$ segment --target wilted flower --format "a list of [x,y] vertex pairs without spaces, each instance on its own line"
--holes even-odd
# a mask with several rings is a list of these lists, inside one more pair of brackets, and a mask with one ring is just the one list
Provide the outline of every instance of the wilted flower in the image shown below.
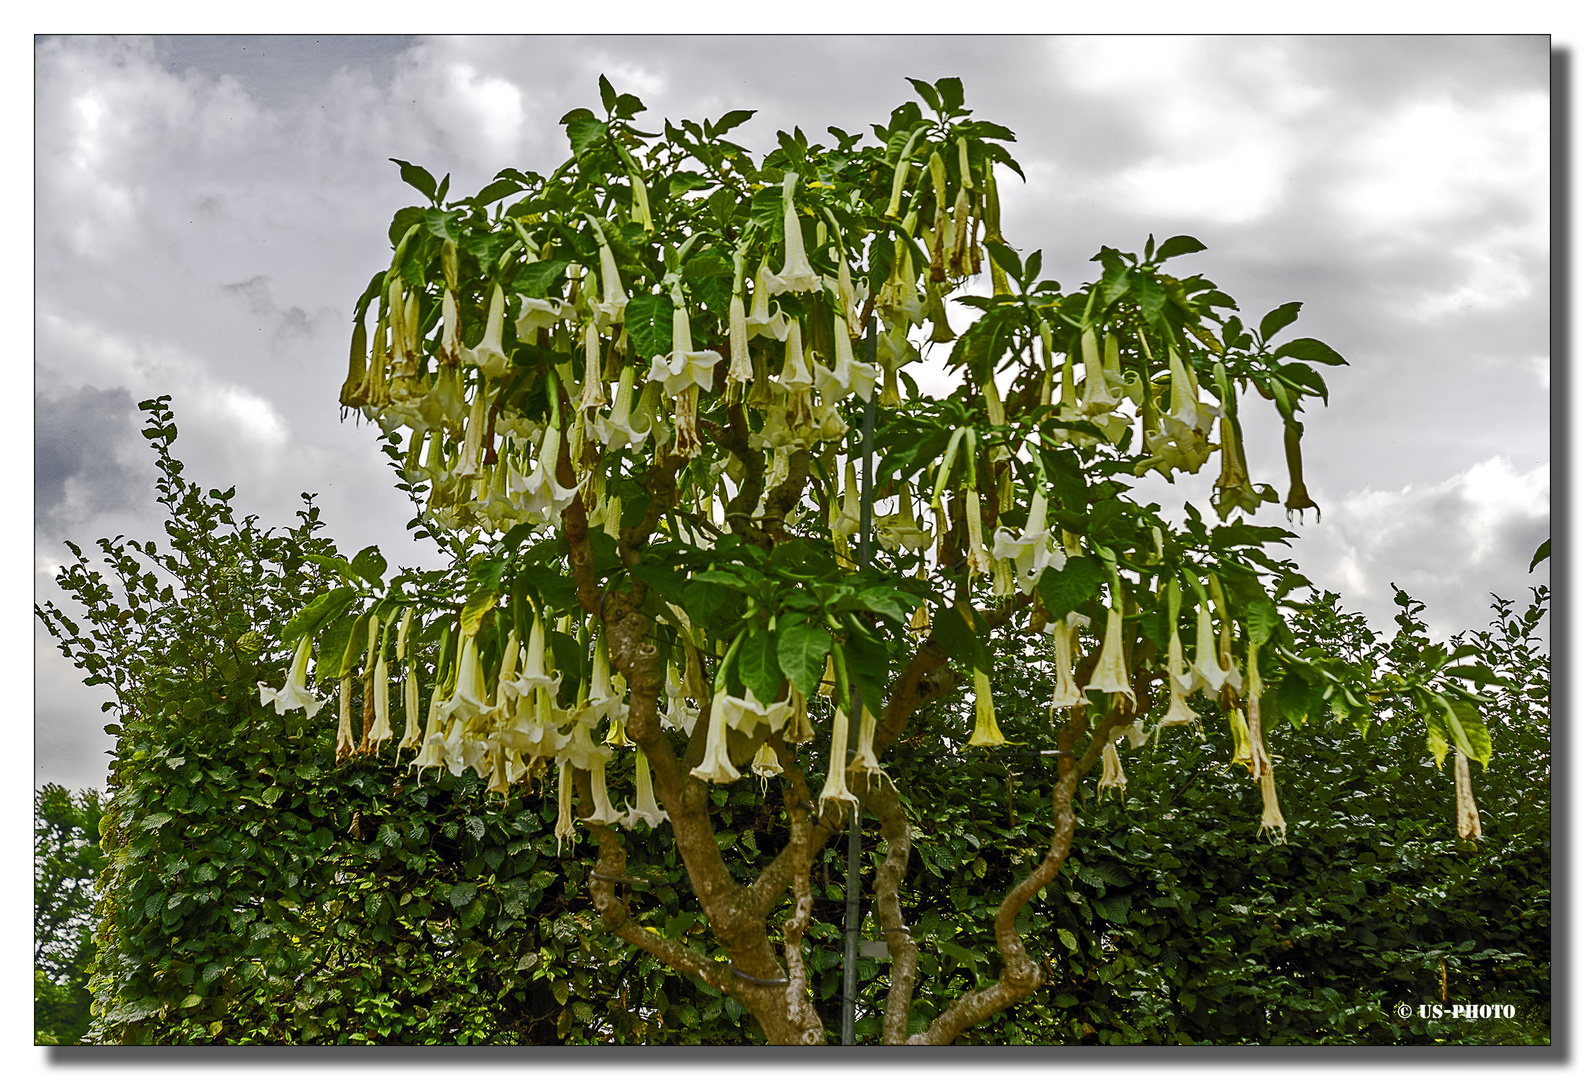
[[1473,795],[1471,777],[1467,758],[1459,748],[1454,747],[1454,769],[1456,793],[1457,830],[1460,837],[1467,840],[1479,840],[1483,836],[1477,808]]
[[312,636],[305,634],[299,641],[288,677],[284,686],[278,692],[260,681],[258,688],[261,705],[274,705],[278,715],[284,715],[287,710],[300,707],[306,709],[308,718],[313,718],[325,703],[312,696],[307,687],[307,665],[311,654]]

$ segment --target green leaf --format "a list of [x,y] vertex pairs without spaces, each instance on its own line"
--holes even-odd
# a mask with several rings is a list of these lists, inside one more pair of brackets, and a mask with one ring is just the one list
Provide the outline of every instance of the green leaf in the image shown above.
[[755,114],[755,110],[747,110],[739,109],[730,111],[712,124],[708,123],[705,125],[706,129],[713,137],[717,137],[749,120]]
[[830,635],[824,628],[804,622],[782,625],[778,631],[776,649],[780,669],[798,690],[807,697],[812,697],[825,669],[826,659],[832,644]]
[[1294,301],[1279,306],[1266,314],[1260,321],[1259,330],[1260,337],[1264,340],[1268,340],[1282,329],[1295,321],[1302,306],[1302,302]]
[[454,909],[460,910],[469,904],[477,894],[478,888],[476,884],[469,882],[459,882],[451,887],[449,891],[449,901]]
[[283,643],[292,644],[306,634],[315,634],[322,627],[342,614],[356,596],[357,590],[349,585],[330,590],[311,601],[301,612],[288,622],[282,634]]
[[424,220],[426,228],[437,237],[454,242],[460,241],[462,236],[461,225],[463,214],[461,210],[443,210],[436,207],[425,211]]
[[392,162],[398,164],[402,180],[412,186],[433,201],[436,196],[436,182],[432,175],[425,169],[400,159],[390,158]]
[[1298,338],[1285,343],[1274,350],[1273,355],[1280,358],[1291,358],[1311,361],[1332,366],[1347,365],[1347,361],[1325,343],[1313,338]]
[[361,550],[351,561],[350,569],[356,574],[377,587],[382,587],[382,577],[387,568],[387,562],[376,546],[372,545]]
[[529,265],[518,272],[516,283],[524,294],[534,299],[543,299],[563,275],[569,264],[569,260],[543,260]]
[[930,106],[933,111],[941,112],[941,99],[935,88],[931,84],[919,79],[909,77],[907,81],[911,84],[923,100]]
[[1156,262],[1163,262],[1169,259],[1180,255],[1189,254],[1205,250],[1206,246],[1196,238],[1186,235],[1177,235],[1167,239],[1158,248],[1155,256]]
[[272,806],[280,797],[284,792],[282,788],[275,785],[271,785],[260,795],[260,800],[263,805]]
[[605,137],[608,126],[584,108],[572,112],[563,117],[573,155],[578,156]]
[[1048,568],[1035,584],[1050,615],[1055,618],[1061,618],[1087,604],[1096,594],[1100,585],[1108,579],[1108,572],[1100,560],[1092,555],[1081,555],[1068,558],[1062,569],[1054,571]]
[[1489,732],[1477,708],[1468,702],[1442,698],[1447,710],[1445,715],[1448,730],[1454,744],[1466,757],[1480,762],[1483,767],[1489,765],[1492,750]]
[[771,634],[762,628],[755,628],[745,639],[739,649],[736,662],[736,670],[746,689],[750,690],[762,704],[768,704],[778,700],[782,679],[782,672],[778,660],[778,644]]
[[1247,605],[1246,614],[1246,625],[1250,640],[1257,647],[1265,643],[1282,624],[1281,618],[1274,604],[1263,597]]
[[514,179],[502,178],[493,181],[482,189],[473,199],[476,204],[483,206],[507,197],[524,189],[523,185]]
[[464,637],[472,636],[478,632],[484,615],[496,605],[497,596],[495,592],[489,591],[475,594],[464,604],[461,614],[461,632]]
[[645,365],[656,355],[670,355],[672,342],[672,302],[669,296],[644,294],[631,298],[625,310],[624,321],[635,356]]
[[1533,572],[1539,563],[1550,558],[1550,537],[1539,545],[1535,552],[1529,565],[1528,572]]

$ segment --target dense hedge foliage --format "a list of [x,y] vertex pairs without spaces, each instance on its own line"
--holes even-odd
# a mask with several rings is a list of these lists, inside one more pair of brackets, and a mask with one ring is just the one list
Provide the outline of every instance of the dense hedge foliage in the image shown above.
[[[424,786],[366,758],[335,765],[330,726],[258,706],[255,683],[278,679],[289,658],[268,652],[284,618],[324,584],[318,558],[334,553],[311,502],[294,530],[273,534],[232,516],[229,492],[203,492],[182,478],[170,411],[149,402],[170,550],[118,539],[100,544],[118,581],[113,590],[82,557],[62,578],[90,615],[86,632],[52,605],[40,613],[72,658],[115,692],[119,738],[102,835],[108,858],[99,907],[93,1041],[178,1043],[739,1042],[763,1037],[738,1004],[599,933],[582,896],[593,844],[557,857],[554,791],[488,797],[471,771]],[[1290,828],[1285,846],[1255,836],[1257,792],[1231,760],[1232,738],[1214,714],[1122,755],[1131,781],[1126,798],[1088,796],[1072,858],[1019,925],[1043,953],[1048,979],[1040,991],[963,1039],[981,1042],[1307,1043],[1532,1042],[1550,1038],[1549,672],[1535,635],[1549,598],[1543,588],[1524,612],[1500,600],[1492,629],[1470,637],[1502,680],[1487,719],[1497,736],[1492,766],[1476,778],[1486,838],[1476,847],[1453,838],[1451,768],[1439,773],[1413,736],[1356,735],[1316,726],[1273,731]],[[904,906],[922,953],[921,1018],[997,971],[988,918],[1013,876],[1041,853],[1055,742],[1047,708],[1026,698],[1000,720],[1017,749],[942,751],[942,740],[962,726],[961,700],[933,705],[888,767],[908,797],[915,836]],[[629,902],[644,922],[673,936],[704,936],[671,844],[641,829],[630,836]],[[816,870],[810,965],[818,1008],[829,1029],[838,1028],[845,845],[829,846]],[[1326,597],[1295,632],[1351,658],[1419,647],[1419,606],[1401,594],[1398,635],[1380,640]],[[751,782],[713,790],[721,846],[752,860],[785,840]],[[1398,1021],[1394,1006],[1443,1000],[1450,1002],[1515,1004],[1512,1021]],[[861,959],[859,1041],[875,1041],[888,961]],[[1006,667],[1004,690],[1050,683],[1039,656]],[[872,867],[884,847],[870,829],[864,846]]]

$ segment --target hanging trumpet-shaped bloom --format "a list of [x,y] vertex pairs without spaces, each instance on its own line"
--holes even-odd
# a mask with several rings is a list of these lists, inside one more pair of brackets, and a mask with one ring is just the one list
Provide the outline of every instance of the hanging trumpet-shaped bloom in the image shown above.
[[836,357],[834,366],[831,370],[817,363],[813,372],[816,388],[825,404],[832,404],[851,393],[855,393],[866,402],[870,400],[880,370],[874,365],[858,361],[854,358],[847,324],[840,314],[834,317],[834,346]]
[[839,707],[834,710],[833,727],[827,777],[818,800],[820,814],[824,813],[827,803],[833,801],[857,804],[858,800],[847,787],[845,779],[847,746],[849,735],[849,721],[848,710]]
[[1234,751],[1231,763],[1251,765],[1254,761],[1250,743],[1250,731],[1241,708],[1234,706],[1228,713],[1229,725],[1234,744]]
[[1120,798],[1126,798],[1126,787],[1127,781],[1120,758],[1114,744],[1109,740],[1103,748],[1102,755],[1103,773],[1097,785],[1097,796],[1106,788],[1118,788]]
[[[613,690],[608,648],[603,632],[597,635],[594,651],[589,693],[589,706],[597,717],[610,719],[614,731],[619,731],[627,712],[622,696]],[[625,745],[625,740],[615,745]]]
[[1048,626],[1053,636],[1054,648],[1054,686],[1051,710],[1073,706],[1083,701],[1083,695],[1074,678],[1073,638],[1078,625],[1074,620],[1086,617],[1070,615],[1056,620]]
[[790,690],[789,704],[790,710],[788,719],[782,731],[783,743],[790,745],[805,743],[814,740],[814,730],[807,711],[807,698],[793,686]]
[[1032,592],[1047,566],[1059,571],[1065,564],[1067,556],[1055,548],[1047,524],[1047,502],[1044,492],[1037,490],[1032,498],[1028,520],[1022,533],[1015,535],[1011,529],[1001,527],[996,530],[991,555],[998,560],[1011,560],[1014,568],[1016,585],[1019,592],[1027,595]]
[[448,287],[442,295],[442,335],[437,357],[441,364],[455,365],[461,362],[463,348],[461,343],[459,314],[455,291]]
[[661,383],[667,396],[678,396],[690,387],[697,387],[707,392],[713,390],[714,370],[723,358],[713,350],[693,350],[687,310],[682,304],[677,304],[673,311],[673,348],[670,356],[657,355],[652,358],[649,379]]
[[504,318],[504,294],[501,286],[498,282],[493,288],[487,316],[484,335],[478,345],[464,352],[464,361],[478,367],[487,378],[498,378],[505,374],[509,366],[509,360],[502,350],[502,341]]
[[966,492],[966,504],[965,513],[968,535],[967,567],[970,576],[985,575],[991,569],[991,563],[983,541],[983,518],[979,494],[974,479],[975,464],[971,459],[967,464],[969,477]]
[[374,694],[374,722],[367,737],[367,743],[377,751],[379,746],[393,737],[389,716],[389,676],[387,664],[383,651],[376,662],[371,689]]
[[780,764],[771,745],[767,742],[761,745],[751,762],[751,770],[761,781],[762,795],[768,790],[768,782],[770,778],[782,774],[784,770]]
[[730,361],[727,377],[729,393],[733,387],[740,387],[752,381],[754,376],[753,367],[749,351],[746,318],[742,296],[740,291],[733,294],[729,304],[728,330]]
[[546,629],[542,617],[536,613],[532,623],[526,648],[522,673],[509,684],[509,693],[515,696],[526,697],[539,688],[547,689],[553,696],[559,689],[561,676],[546,669]]
[[519,498],[522,511],[530,521],[540,522],[554,520],[571,502],[577,494],[579,485],[564,487],[556,479],[561,443],[561,431],[552,423],[547,427],[541,447],[530,472],[524,477],[508,477],[508,491]]
[[590,306],[594,313],[597,326],[602,328],[609,327],[623,321],[626,306],[629,299],[623,287],[614,257],[603,232],[597,226],[595,232],[599,247],[600,281],[602,296],[600,300],[590,300]]
[[711,702],[706,745],[701,763],[690,771],[693,776],[713,783],[724,784],[734,781],[740,777],[740,772],[733,766],[728,753],[726,733],[726,710],[722,704],[725,694],[718,694]]
[[979,668],[974,668],[974,697],[976,717],[975,727],[967,745],[974,747],[988,747],[1004,745],[1006,741],[996,722],[989,672]]
[[623,823],[624,827],[630,829],[641,819],[651,829],[655,829],[663,822],[669,820],[667,813],[656,803],[651,772],[645,752],[637,747],[635,759],[635,775],[638,805],[628,804]]
[[1208,697],[1215,697],[1228,678],[1229,671],[1220,665],[1210,611],[1206,605],[1202,604],[1198,606],[1195,657],[1191,671],[1192,683],[1188,692],[1201,691]]
[[857,532],[860,524],[860,495],[854,462],[850,457],[845,467],[844,490],[840,504],[833,498],[830,509],[831,529],[834,537],[844,540]]
[[602,445],[619,449],[640,446],[650,434],[651,426],[647,424],[641,428],[635,428],[631,411],[636,369],[628,365],[622,370],[610,416],[606,418],[596,414],[589,418],[589,428]]
[[1101,656],[1090,681],[1085,687],[1085,691],[1097,691],[1123,694],[1131,704],[1135,704],[1135,697],[1124,660],[1121,634],[1124,614],[1116,608],[1108,608],[1106,628]]
[[573,841],[577,837],[572,814],[572,786],[568,763],[564,760],[559,762],[558,771],[558,816],[554,831],[558,846],[559,857],[563,841]]
[[423,769],[433,767],[443,767],[445,763],[443,747],[444,737],[440,715],[441,701],[438,687],[432,696],[428,711],[424,735],[419,754],[411,764],[417,770],[421,781]]
[[813,269],[807,258],[801,227],[792,201],[792,189],[798,178],[793,174],[789,174],[784,186],[784,221],[785,259],[781,273],[767,278],[770,293],[818,291],[822,288],[822,279]]
[[874,750],[874,740],[877,728],[877,720],[866,704],[861,704],[861,713],[857,748],[849,767],[856,772],[885,775],[884,771],[879,763]]
[[1289,423],[1284,425],[1284,445],[1290,480],[1290,492],[1284,503],[1290,522],[1294,511],[1298,512],[1302,524],[1304,509],[1316,509],[1318,523],[1320,519],[1320,508],[1310,497],[1304,483],[1300,448],[1301,432],[1297,424]]
[[356,744],[352,731],[351,696],[352,680],[350,675],[344,675],[340,681],[339,692],[339,719],[336,742],[336,762],[342,761],[356,751]]
[[595,324],[592,320],[584,329],[585,367],[582,391],[578,407],[583,410],[598,409],[608,404],[605,394],[602,376],[602,364],[599,334]]
[[615,809],[610,802],[605,775],[606,759],[602,757],[595,757],[591,762],[589,769],[591,784],[592,798],[595,805],[594,811],[582,820],[592,824],[608,825],[617,824],[623,820],[623,814]]
[[572,306],[561,301],[523,297],[520,312],[515,324],[519,341],[532,342],[540,329],[552,329],[559,323],[572,317],[574,313]]
[[1213,488],[1213,506],[1224,521],[1234,508],[1243,509],[1246,514],[1254,514],[1262,503],[1278,501],[1276,491],[1268,484],[1255,485],[1251,482],[1235,424],[1229,416],[1223,415],[1220,421],[1221,473]]
[[441,706],[441,717],[442,721],[454,718],[465,722],[489,711],[482,667],[478,655],[476,637],[469,635],[464,641],[459,659],[456,682],[452,696]]
[[931,531],[920,527],[914,513],[909,485],[904,480],[899,486],[899,508],[897,513],[876,519],[874,525],[876,538],[882,547],[888,550],[906,549],[917,552],[922,551],[929,546],[933,538]]
[[790,702],[783,700],[768,705],[761,703],[751,689],[746,689],[744,697],[739,698],[720,693],[714,697],[711,713],[720,712],[724,726],[736,730],[751,740],[760,737],[761,730],[772,732],[781,730],[791,710]]
[[1093,327],[1086,327],[1081,334],[1081,353],[1085,368],[1084,387],[1084,397],[1079,404],[1082,412],[1088,416],[1111,412],[1122,402],[1122,396],[1111,387],[1101,361],[1096,335]]
[[750,308],[745,319],[745,330],[748,338],[766,336],[785,342],[789,331],[790,320],[782,313],[778,304],[774,315],[771,310],[770,294],[773,290],[774,276],[763,262],[754,276],[755,286]]
[[312,648],[312,636],[305,634],[300,640],[295,653],[293,663],[285,684],[280,690],[272,689],[262,682],[257,684],[261,705],[274,705],[278,715],[284,715],[288,709],[306,708],[308,718],[313,718],[322,707],[324,703],[309,692],[307,685],[307,667]]
[[420,745],[421,731],[418,719],[420,698],[417,672],[413,665],[409,664],[404,683],[404,711],[405,723],[403,736],[398,745],[398,751],[415,749]]
[[1280,810],[1275,789],[1274,772],[1269,769],[1260,777],[1259,784],[1262,797],[1263,810],[1258,834],[1264,834],[1268,829],[1273,832],[1279,842],[1285,842],[1286,824]]

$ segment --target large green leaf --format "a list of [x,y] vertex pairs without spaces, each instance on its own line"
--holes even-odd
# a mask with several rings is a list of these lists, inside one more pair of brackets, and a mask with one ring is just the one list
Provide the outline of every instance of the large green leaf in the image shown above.
[[1283,328],[1295,321],[1302,306],[1302,302],[1294,301],[1282,305],[1272,310],[1262,317],[1259,326],[1259,334],[1263,340],[1268,340]]
[[736,663],[737,674],[747,690],[751,690],[762,703],[768,704],[778,699],[783,675],[779,662],[777,639],[767,629],[758,627],[750,632],[739,647]]
[[824,672],[827,657],[831,648],[831,637],[823,627],[804,622],[780,625],[777,636],[776,651],[780,669],[798,690],[807,697],[813,696],[818,683]]
[[1332,366],[1346,365],[1347,361],[1328,345],[1314,338],[1298,338],[1284,343],[1275,350],[1273,355],[1280,358],[1291,358],[1311,361]]
[[631,297],[625,310],[624,321],[634,354],[645,364],[656,355],[670,355],[672,343],[672,302],[669,296],[645,294]]
[[1071,556],[1060,570],[1047,569],[1039,579],[1036,586],[1049,614],[1057,619],[1081,608],[1095,596],[1101,584],[1108,579],[1108,572],[1099,559],[1089,555]]
[[300,612],[288,622],[282,634],[283,642],[291,644],[304,635],[317,633],[322,627],[344,613],[358,592],[354,587],[343,586],[331,590],[315,598]]

